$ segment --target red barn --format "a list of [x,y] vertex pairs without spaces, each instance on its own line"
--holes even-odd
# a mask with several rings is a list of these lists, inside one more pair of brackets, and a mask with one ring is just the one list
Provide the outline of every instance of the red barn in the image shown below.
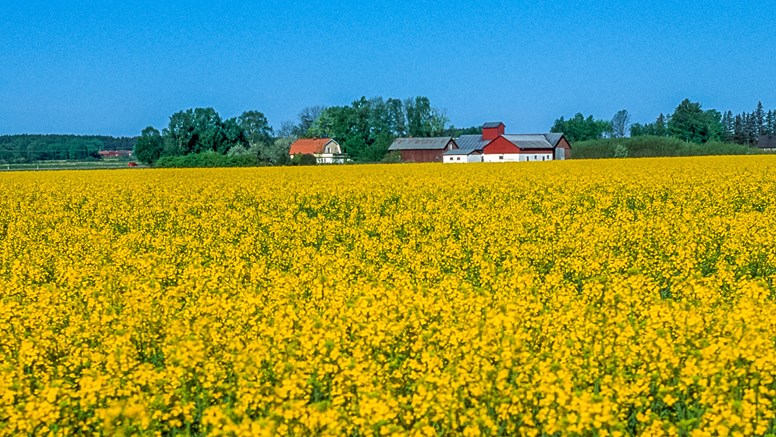
[[[457,155],[462,155],[464,151],[470,151],[465,162],[511,162],[561,160],[570,159],[571,148],[570,144],[562,133],[526,134],[505,134],[505,124],[499,122],[483,124],[481,135],[463,135],[456,140],[461,150],[445,153],[445,162],[456,162],[461,161]],[[479,157],[476,152],[480,152]]]
[[400,153],[402,162],[442,162],[442,155],[447,151],[457,149],[458,146],[452,137],[430,137],[428,138],[397,138],[391,145],[388,150],[395,151]]
[[483,162],[526,161],[546,161],[553,160],[554,156],[554,148],[544,135],[501,135],[490,142],[483,149]]

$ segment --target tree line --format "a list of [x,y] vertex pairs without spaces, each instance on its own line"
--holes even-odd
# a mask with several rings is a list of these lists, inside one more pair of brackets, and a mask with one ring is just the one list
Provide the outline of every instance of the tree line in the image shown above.
[[749,146],[756,145],[761,135],[776,135],[776,110],[766,111],[759,101],[754,111],[735,114],[731,111],[721,112],[714,109],[704,110],[701,103],[685,99],[669,114],[660,113],[654,122],[642,124],[638,123],[630,124],[630,115],[627,110],[618,111],[610,120],[596,119],[591,115],[587,117],[580,113],[569,119],[561,117],[554,122],[551,132],[563,132],[572,143],[607,138],[639,137],[643,136],[668,137],[692,143],[703,144],[714,142],[723,142]]
[[133,150],[138,137],[122,137],[83,135],[38,135],[25,134],[21,135],[0,135],[0,163],[9,164],[51,160],[79,160],[100,159],[98,151],[109,150]]
[[[134,150],[136,158],[144,163],[167,166],[236,165],[278,165],[293,164],[288,152],[292,142],[301,137],[329,137],[338,141],[349,159],[358,162],[375,162],[387,159],[388,146],[398,137],[458,136],[481,133],[480,127],[458,128],[451,126],[445,112],[433,106],[427,97],[419,96],[405,99],[376,97],[370,98],[362,97],[348,105],[327,107],[309,106],[300,111],[296,120],[283,122],[276,131],[262,112],[255,110],[247,111],[236,117],[224,119],[212,108],[194,108],[175,112],[161,131],[150,125],[142,131],[140,137],[79,136],[75,135],[0,135],[0,163],[20,163],[47,160],[75,160],[98,159],[100,150]],[[700,103],[685,99],[669,114],[659,114],[653,123],[630,123],[629,111],[622,109],[607,121],[578,113],[571,118],[559,117],[552,126],[550,132],[562,132],[573,143],[604,138],[642,137],[646,136],[672,138],[696,144],[723,142],[752,146],[756,144],[760,135],[776,135],[776,110],[766,111],[760,101],[753,111],[735,114],[731,111],[721,112],[714,109],[704,109]]]
[[272,128],[264,114],[258,111],[247,111],[237,117],[224,119],[212,108],[193,108],[177,112],[171,116],[168,126],[160,131],[151,125],[143,130],[135,148],[135,157],[147,164],[167,165],[182,162],[181,157],[206,154],[223,163],[221,156],[232,157],[234,161],[247,165],[279,165],[292,164],[289,154],[290,145],[299,137],[328,137],[338,141],[349,158],[358,162],[374,162],[382,160],[386,156],[388,148],[395,138],[407,136],[426,137],[467,132],[478,128],[458,129],[447,124],[449,120],[443,111],[432,106],[428,97],[419,96],[405,99],[374,97],[369,99],[362,97],[346,106],[313,106],[304,108],[299,114],[297,120],[284,122],[277,131]]

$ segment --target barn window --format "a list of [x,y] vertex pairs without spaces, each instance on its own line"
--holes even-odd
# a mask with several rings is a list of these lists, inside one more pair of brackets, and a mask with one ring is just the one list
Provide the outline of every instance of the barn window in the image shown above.
[[499,157],[500,160],[503,160],[504,158],[503,154],[502,156],[501,154]]

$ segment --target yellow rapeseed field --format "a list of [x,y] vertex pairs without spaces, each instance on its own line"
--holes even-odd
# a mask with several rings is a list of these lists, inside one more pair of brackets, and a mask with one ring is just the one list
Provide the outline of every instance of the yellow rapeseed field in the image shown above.
[[25,434],[396,435],[764,435],[776,432],[776,156],[757,156],[504,164],[341,166],[307,168],[144,170],[0,173],[0,435]]

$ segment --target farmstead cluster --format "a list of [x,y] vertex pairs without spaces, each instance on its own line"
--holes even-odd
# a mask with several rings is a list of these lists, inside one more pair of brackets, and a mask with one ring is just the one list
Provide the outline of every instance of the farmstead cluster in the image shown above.
[[762,435],[776,432],[776,156],[586,161],[460,166],[425,164],[273,168],[2,173],[0,184],[0,435],[53,434],[424,435]]

